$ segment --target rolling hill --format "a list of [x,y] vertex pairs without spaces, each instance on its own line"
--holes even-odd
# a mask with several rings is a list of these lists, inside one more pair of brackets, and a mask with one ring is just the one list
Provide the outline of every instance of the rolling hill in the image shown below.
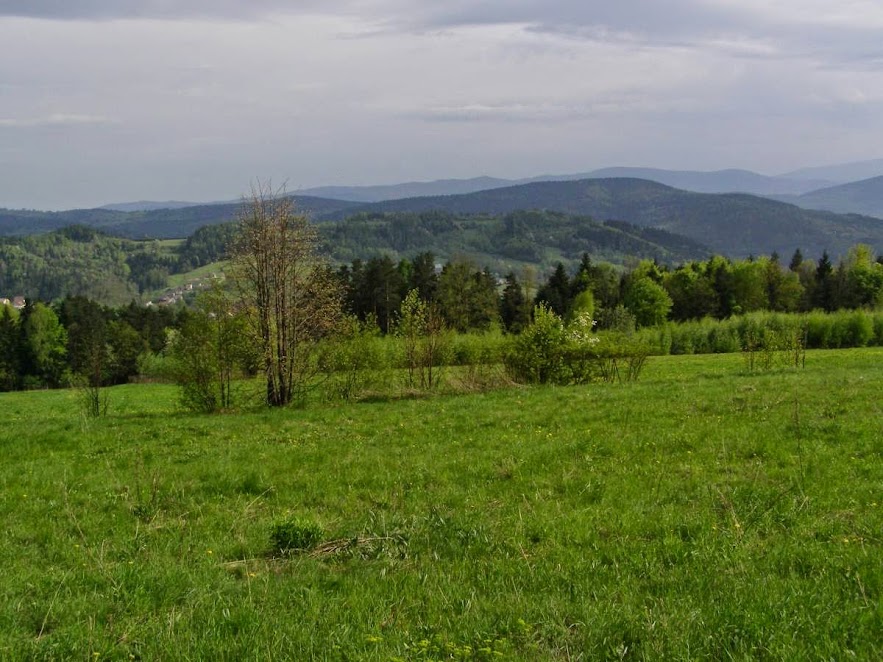
[[817,190],[798,196],[789,197],[782,199],[804,208],[825,210],[840,213],[852,213],[883,218],[883,175],[872,178]]
[[706,257],[711,253],[708,248],[690,239],[662,230],[613,221],[599,223],[590,218],[552,211],[516,211],[503,215],[478,214],[467,215],[436,211],[359,214],[340,222],[320,222],[323,251],[336,260],[344,262],[384,254],[400,257],[430,251],[443,260],[466,256],[503,274],[518,264],[553,265],[557,262],[576,263],[584,252],[594,258],[621,264],[632,258],[645,258],[674,263]]
[[[601,221],[616,220],[647,228],[656,228],[685,237],[710,250],[735,257],[776,252],[787,255],[799,246],[807,255],[817,255],[827,249],[833,256],[843,254],[855,243],[866,243],[878,248],[883,247],[883,221],[867,216],[806,209],[791,204],[746,194],[705,194],[680,190],[653,181],[631,178],[613,178],[530,183],[458,195],[421,197],[366,203],[295,195],[299,208],[309,211],[315,220],[340,220],[358,214],[442,211],[459,216],[480,215],[501,216],[524,210],[544,210]],[[0,236],[37,234],[74,224],[87,225],[125,238],[184,238],[200,227],[228,222],[235,217],[239,204],[221,204],[132,212],[101,209],[48,212],[0,210]],[[827,196],[853,194],[853,199],[872,200],[873,187],[882,185],[883,181],[871,180],[853,185],[866,192],[864,197],[848,186],[828,190]]]
[[768,176],[745,170],[731,169],[715,171],[684,171],[635,167],[612,167],[582,173],[559,175],[543,175],[520,179],[504,179],[489,177],[480,177],[468,179],[453,179],[375,186],[335,186],[306,189],[302,192],[307,195],[366,203],[426,196],[457,195],[545,181],[571,181],[587,179],[632,178],[649,180],[685,190],[706,193],[740,192],[761,195],[798,195],[833,183],[823,179],[804,179]]
[[[222,223],[234,220],[241,203],[207,204],[171,209],[161,209],[127,212],[103,208],[52,212],[0,209],[0,236],[39,234],[72,225],[87,225],[118,236],[135,239],[148,238],[186,238],[202,226]],[[305,196],[293,196],[298,208],[316,216],[339,212],[353,206],[352,202]]]
[[795,179],[827,180],[833,184],[840,184],[872,178],[883,174],[883,158],[863,161],[837,164],[825,166],[803,168],[779,175],[779,177]]
[[[714,171],[691,171],[636,167],[611,167],[574,174],[547,174],[527,178],[509,179],[485,176],[461,179],[452,178],[429,181],[415,181],[385,185],[351,186],[322,186],[303,189],[297,195],[362,203],[367,203],[426,196],[457,195],[544,181],[570,181],[584,179],[629,178],[646,179],[684,190],[707,193],[738,192],[769,196],[781,196],[798,195],[837,183],[823,178],[775,176],[768,176],[741,169],[729,169]],[[132,212],[200,206],[224,205],[229,202],[200,203],[179,201],[138,201],[103,205],[101,209]]]
[[718,252],[736,257],[775,252],[787,255],[799,246],[806,254],[817,255],[826,250],[835,255],[843,254],[855,243],[866,243],[876,247],[883,246],[883,220],[857,215],[840,215],[824,211],[808,210],[786,203],[744,194],[701,194],[676,189],[648,180],[622,178],[533,183],[454,196],[440,196],[387,201],[324,214],[319,218],[339,218],[356,213],[445,211],[458,214],[506,214],[517,210],[540,209],[604,220],[623,220],[638,226],[655,227],[687,237]]

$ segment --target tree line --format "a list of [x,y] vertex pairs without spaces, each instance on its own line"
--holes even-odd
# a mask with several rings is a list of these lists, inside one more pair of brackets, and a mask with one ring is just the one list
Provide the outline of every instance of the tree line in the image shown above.
[[569,273],[562,262],[541,282],[534,268],[527,267],[519,274],[511,270],[502,280],[467,260],[453,260],[439,266],[431,252],[395,262],[388,256],[355,261],[338,269],[346,310],[363,321],[373,317],[382,332],[390,332],[396,313],[408,292],[415,290],[422,301],[438,305],[447,325],[457,331],[486,330],[498,322],[507,332],[518,333],[530,322],[534,308],[541,303],[563,319],[572,316],[575,310],[596,315],[600,329],[632,325],[639,327],[654,325],[668,320],[680,322],[708,317],[719,319],[761,310],[780,312],[805,312],[817,309],[829,312],[843,309],[872,308],[883,304],[883,263],[867,246],[857,245],[835,267],[825,252],[818,261],[805,259],[798,248],[787,265],[776,255],[734,261],[721,255],[672,267],[644,259],[629,269],[620,269],[584,254],[575,272]]
[[178,327],[189,314],[185,309],[165,308],[147,308],[135,303],[119,308],[105,307],[88,298],[73,296],[48,304],[31,300],[19,311],[6,304],[0,312],[0,391],[40,388],[53,388],[92,383],[99,386],[125,383],[140,373],[143,357],[164,351],[167,340],[167,330]]

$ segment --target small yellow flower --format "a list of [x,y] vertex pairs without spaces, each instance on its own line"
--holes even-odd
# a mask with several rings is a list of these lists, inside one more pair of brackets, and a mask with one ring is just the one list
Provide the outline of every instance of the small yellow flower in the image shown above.
[[207,549],[207,554],[210,555],[214,554],[213,553],[213,552],[210,548],[208,551]]

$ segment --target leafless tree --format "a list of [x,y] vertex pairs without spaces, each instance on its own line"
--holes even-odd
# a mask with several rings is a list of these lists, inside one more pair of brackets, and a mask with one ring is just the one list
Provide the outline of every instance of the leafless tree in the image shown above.
[[231,272],[240,300],[248,315],[250,329],[261,356],[266,377],[266,399],[270,406],[281,406],[302,398],[318,370],[315,354],[316,344],[335,329],[341,314],[339,285],[332,272],[317,256],[317,231],[304,214],[296,212],[293,200],[281,189],[275,191],[269,183],[258,183],[252,187],[251,195],[243,203],[239,217],[239,232],[231,248],[232,268]]

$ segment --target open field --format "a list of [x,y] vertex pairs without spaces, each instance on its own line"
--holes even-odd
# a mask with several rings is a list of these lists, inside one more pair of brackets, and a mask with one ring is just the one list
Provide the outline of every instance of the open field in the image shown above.
[[[511,389],[465,396],[442,396],[212,416],[180,413],[174,387],[138,384],[111,389],[107,418],[83,419],[75,391],[5,393],[0,399],[6,422],[0,435],[0,565],[0,659],[372,659],[882,659],[883,643],[883,348],[809,352],[805,369],[746,376],[739,354],[652,358],[638,384]],[[272,526],[292,516],[321,525],[323,543],[309,553],[273,555]]]

